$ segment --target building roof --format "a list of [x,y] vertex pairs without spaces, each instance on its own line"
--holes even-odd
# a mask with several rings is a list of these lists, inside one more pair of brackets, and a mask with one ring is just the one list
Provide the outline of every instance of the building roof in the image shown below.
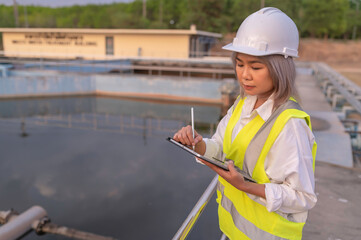
[[196,29],[195,25],[191,25],[190,29],[181,29],[183,30],[176,29],[97,29],[75,28],[0,28],[0,32],[7,33],[36,33],[40,32],[45,33],[72,33],[95,34],[120,34],[118,35],[125,34],[143,34],[164,35],[162,34],[171,35],[195,35],[212,37],[217,38],[221,38],[222,34],[203,31],[200,31]]

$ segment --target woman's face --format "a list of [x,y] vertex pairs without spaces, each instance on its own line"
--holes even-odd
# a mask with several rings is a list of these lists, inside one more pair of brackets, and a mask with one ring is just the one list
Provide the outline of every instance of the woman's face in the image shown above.
[[240,53],[237,53],[236,58],[236,69],[237,77],[241,87],[243,88],[245,93],[253,96],[257,96],[259,100],[267,100],[274,90],[273,82],[270,76],[269,71],[266,65],[260,58],[253,56]]

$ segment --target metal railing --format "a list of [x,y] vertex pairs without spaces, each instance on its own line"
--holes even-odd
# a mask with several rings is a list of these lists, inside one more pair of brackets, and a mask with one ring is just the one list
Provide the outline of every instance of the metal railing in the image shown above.
[[45,52],[41,51],[33,52],[33,50],[28,48],[22,51],[14,51],[0,50],[0,56],[5,57],[22,58],[26,58],[61,59],[86,59],[90,60],[94,59],[103,60],[108,60],[124,58],[142,58],[146,59],[148,58],[171,59],[194,59],[198,58],[219,57],[230,57],[231,54],[225,51],[212,50],[206,51],[190,51],[187,56],[186,52],[180,51],[175,51],[171,52],[167,51],[163,51],[160,49],[156,49],[152,52],[149,52],[145,55],[137,52],[131,51],[121,51],[116,54],[118,55],[110,55],[95,53],[81,53],[65,51],[66,52]]
[[216,188],[218,180],[218,175],[216,175],[206,189],[187,217],[172,239],[173,240],[185,240],[188,235],[204,210],[206,206],[216,190]]
[[[229,59],[223,60],[224,59],[212,60],[188,59],[183,61],[175,59],[146,59],[134,58],[118,59],[120,63],[115,63],[111,61],[102,63],[100,62],[79,61],[75,62],[69,60],[57,61],[38,59],[40,60],[14,59],[0,59],[0,63],[9,64],[7,63],[21,64],[29,68],[43,70],[49,69],[50,70],[58,70],[74,72],[76,70],[69,70],[78,67],[78,72],[87,73],[96,73],[94,69],[98,69],[98,72],[109,73],[114,73],[114,72],[127,74],[137,72],[143,72],[143,74],[154,75],[165,75],[169,73],[173,74],[175,76],[186,77],[195,76],[199,74],[202,76],[206,75],[214,79],[221,79],[225,77],[234,77],[234,71]],[[8,69],[4,68],[1,71],[3,77],[7,76]],[[195,66],[198,64],[204,65],[202,66]],[[207,67],[204,66],[206,63]]]
[[319,81],[321,82],[322,87],[327,99],[332,103],[333,110],[336,110],[337,105],[339,104],[340,100],[347,100],[343,102],[348,104],[350,106],[342,106],[342,111],[353,110],[361,114],[361,88],[353,82],[339,73],[334,70],[326,64],[322,63],[313,63],[312,66],[315,71]]
[[359,86],[324,63],[312,63],[311,65],[316,74],[317,80],[327,99],[331,104],[332,110],[340,113],[339,117],[345,129],[345,132],[349,134],[352,146],[353,159],[354,167],[361,168],[361,131],[359,131],[360,120],[356,119],[350,119],[349,117],[352,112],[360,116],[361,116],[361,87]]

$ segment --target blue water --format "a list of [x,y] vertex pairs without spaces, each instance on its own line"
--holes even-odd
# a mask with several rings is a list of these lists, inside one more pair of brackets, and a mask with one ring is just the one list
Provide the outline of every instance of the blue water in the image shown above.
[[[120,239],[171,239],[195,204],[215,174],[206,167],[196,163],[191,156],[166,141],[165,138],[172,135],[177,129],[189,123],[191,106],[195,107],[196,128],[205,136],[211,135],[220,117],[221,108],[215,106],[193,105],[179,105],[106,98],[80,97],[82,98],[64,98],[0,101],[0,193],[1,197],[0,210],[16,209],[20,213],[34,205],[40,205],[45,209],[53,223],[84,231]],[[219,239],[221,234],[218,228],[215,198],[213,197],[188,239]],[[68,239],[49,235],[38,236],[32,233],[23,239]]]

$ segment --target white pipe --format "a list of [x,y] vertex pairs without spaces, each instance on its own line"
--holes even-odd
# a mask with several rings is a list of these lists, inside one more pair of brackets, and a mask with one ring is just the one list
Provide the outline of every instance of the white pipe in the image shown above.
[[228,239],[226,235],[223,233],[220,240],[227,240]]
[[32,226],[33,222],[37,221],[43,218],[48,215],[47,214],[46,212],[42,207],[38,206],[34,206],[29,209],[23,213],[15,217],[15,216],[11,218],[9,222],[5,224],[0,227],[0,240],[11,240],[16,239],[23,235],[27,232],[32,229]]

